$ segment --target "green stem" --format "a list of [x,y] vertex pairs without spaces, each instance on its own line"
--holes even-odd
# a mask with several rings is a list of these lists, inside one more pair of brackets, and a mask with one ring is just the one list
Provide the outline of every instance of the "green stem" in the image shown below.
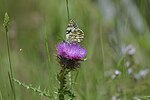
[[58,76],[58,78],[60,86],[58,90],[59,96],[59,100],[65,100],[65,89],[66,85],[65,87],[66,81],[67,69],[66,68],[62,68]]
[[14,100],[16,100],[15,90],[14,83],[12,82],[13,76],[13,71],[11,63],[10,50],[9,44],[8,33],[8,27],[9,21],[9,17],[7,13],[5,13],[4,22],[3,26],[4,26],[5,31],[6,35],[7,49],[8,54],[8,58],[10,70],[11,82],[13,83],[9,83],[11,84],[14,97]]
[[[104,78],[105,70],[104,71],[105,66],[105,59],[104,52],[105,54],[104,49],[103,37],[102,26],[101,24],[100,31],[100,38],[101,42],[100,40],[101,46],[101,52],[102,56],[101,54],[102,58],[102,64],[101,68],[102,72],[101,77],[102,75],[101,83],[101,87],[102,89],[105,88],[105,82],[104,84],[105,80],[105,76]],[[103,99],[103,96],[101,94],[101,99]]]
[[61,68],[60,72],[57,77],[59,82],[59,86],[58,93],[59,100],[65,100],[65,95],[67,95],[71,98],[68,100],[73,100],[74,96],[75,97],[73,93],[71,92],[71,88],[70,88],[67,86],[65,85],[68,84],[66,80],[66,78],[68,74],[70,71],[70,70],[64,67],[62,67],[62,70]]
[[32,84],[28,85],[24,83],[23,83],[18,80],[14,78],[13,77],[13,81],[17,83],[19,85],[24,87],[25,88],[29,90],[31,90],[39,94],[39,95],[47,97],[51,99],[53,98],[54,100],[53,95],[50,94],[48,89],[48,91],[47,92],[44,88],[43,92],[40,88],[40,86],[37,88],[33,87]]
[[66,0],[66,6],[67,10],[68,22],[70,19],[69,11],[68,0]]

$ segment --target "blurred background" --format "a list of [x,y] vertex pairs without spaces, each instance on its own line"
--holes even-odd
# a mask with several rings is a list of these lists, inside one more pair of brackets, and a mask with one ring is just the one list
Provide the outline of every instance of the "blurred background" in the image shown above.
[[[78,71],[74,71],[73,75],[79,72],[74,89],[76,100],[134,100],[134,97],[146,96],[150,95],[150,77],[149,73],[150,67],[150,30],[149,32],[150,24],[150,0],[69,0],[70,17],[75,20],[78,25],[85,33],[85,37],[81,45],[88,50],[87,61],[83,62],[80,69]],[[8,74],[9,68],[8,57],[5,33],[3,26],[3,20],[5,12],[7,12],[10,18],[9,29],[8,35],[9,39],[11,58],[14,76],[17,79],[27,84],[32,84],[36,87],[41,86],[41,89],[49,89],[51,94],[52,93],[56,92],[58,87],[58,82],[55,75],[59,72],[60,67],[55,56],[57,43],[65,39],[65,33],[68,22],[67,20],[66,1],[64,0],[0,0],[0,100],[13,100],[13,97],[9,81]],[[17,100],[48,100],[48,97],[40,96],[34,92],[24,88],[15,83],[15,87]]]

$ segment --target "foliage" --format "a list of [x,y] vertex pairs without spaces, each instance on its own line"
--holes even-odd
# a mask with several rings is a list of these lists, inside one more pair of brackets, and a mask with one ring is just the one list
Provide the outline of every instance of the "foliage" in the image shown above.
[[[149,96],[150,91],[149,89],[150,85],[149,81],[150,77],[149,73],[150,57],[150,43],[149,36],[150,14],[148,10],[150,4],[149,0],[114,0],[116,1],[108,0],[69,0],[70,18],[74,19],[78,24],[80,28],[84,31],[85,35],[84,41],[82,43],[83,46],[88,49],[87,61],[83,63],[75,82],[73,90],[77,100],[116,100],[121,98],[122,100],[139,99],[138,97],[142,97],[145,98]],[[7,29],[8,25],[4,24],[5,29],[8,33],[12,66],[14,74],[14,77],[22,82],[36,84],[40,84],[40,86],[49,89],[49,93],[54,93],[59,85],[56,78],[59,68],[59,64],[57,64],[55,55],[56,53],[56,45],[59,41],[64,39],[65,29],[66,31],[68,16],[67,18],[66,4],[65,0],[43,0],[39,1],[32,0],[28,1],[18,0],[0,0],[0,7],[1,11],[0,16],[0,25],[3,25],[3,19],[5,12],[7,12],[10,18],[9,27],[9,32]],[[7,100],[12,99],[13,95],[11,89],[8,78],[9,62],[7,63],[8,55],[5,38],[5,31],[0,27],[0,100]],[[18,86],[19,85],[15,83],[16,97],[19,100],[48,100],[44,96],[40,96],[32,91],[27,91],[23,88]],[[77,72],[75,72],[71,75],[75,77]],[[132,50],[135,51],[132,56]],[[4,23],[8,23],[6,19]]]

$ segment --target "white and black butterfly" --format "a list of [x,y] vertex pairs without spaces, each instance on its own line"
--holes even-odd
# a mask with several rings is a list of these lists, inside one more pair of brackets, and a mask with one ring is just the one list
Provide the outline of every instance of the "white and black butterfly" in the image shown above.
[[78,27],[76,23],[74,22],[76,21],[70,20],[68,24],[68,26],[66,30],[66,41],[74,43],[78,43],[82,41],[84,37],[84,32],[80,29]]

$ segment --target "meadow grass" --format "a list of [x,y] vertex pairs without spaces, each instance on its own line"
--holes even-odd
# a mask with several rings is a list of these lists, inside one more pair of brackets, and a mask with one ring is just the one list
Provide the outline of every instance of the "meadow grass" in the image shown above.
[[[149,100],[150,91],[149,87],[150,87],[149,63],[150,55],[149,24],[149,13],[148,11],[150,3],[148,0],[139,1],[141,0],[123,2],[123,0],[113,1],[108,0],[106,7],[104,0],[96,0],[92,1],[88,0],[69,0],[69,10],[70,18],[74,19],[85,34],[84,40],[81,45],[88,50],[87,61],[83,62],[80,69],[71,73],[74,81],[72,90],[76,96],[75,100],[118,100],[115,98],[121,98],[121,100],[139,100],[139,96],[143,100]],[[36,1],[32,0],[24,1],[12,0],[14,1],[0,0],[0,7],[1,11],[0,16],[0,85],[0,100],[22,100],[48,100],[54,99],[57,95],[56,91],[59,86],[58,80],[55,78],[61,68],[56,60],[56,45],[65,38],[65,33],[68,21],[68,17],[66,9],[66,0],[41,0]],[[8,74],[10,67],[10,63],[13,71],[13,76],[11,71],[9,76],[13,77],[23,83],[28,85],[32,84],[33,90],[27,89],[19,85],[15,82],[14,84],[15,88],[15,92],[12,91]],[[10,20],[8,35],[10,51],[8,55],[8,45],[5,39],[6,33],[2,26],[5,12],[8,12]],[[45,89],[49,90],[49,94],[53,94],[52,98],[47,98],[49,97],[39,95],[34,89],[40,87],[41,91]],[[108,16],[106,12],[107,9],[111,11]],[[9,58],[12,63],[8,62]],[[132,4],[127,6],[127,3]],[[16,93],[15,97],[13,93]]]

